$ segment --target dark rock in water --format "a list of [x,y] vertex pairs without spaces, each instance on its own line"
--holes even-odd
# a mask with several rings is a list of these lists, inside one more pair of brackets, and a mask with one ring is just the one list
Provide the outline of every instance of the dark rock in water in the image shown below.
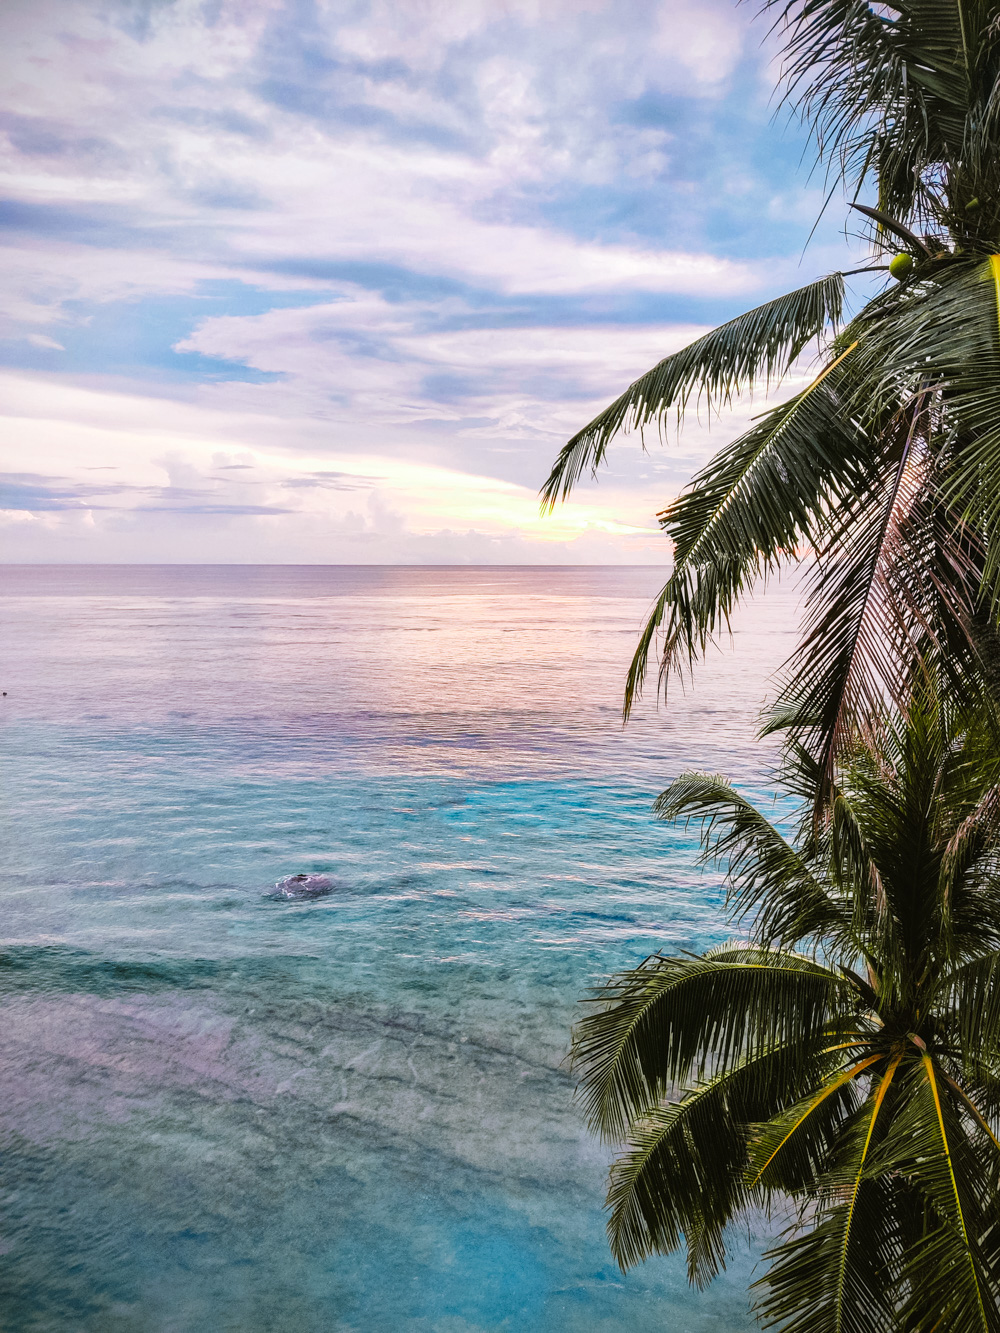
[[273,892],[270,896],[276,899],[290,899],[294,900],[318,898],[330,894],[335,888],[334,882],[328,877],[322,874],[300,874],[285,877],[278,881]]

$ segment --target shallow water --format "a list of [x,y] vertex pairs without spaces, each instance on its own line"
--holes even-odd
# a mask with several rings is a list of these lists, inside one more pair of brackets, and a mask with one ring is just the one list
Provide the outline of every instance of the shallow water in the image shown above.
[[[2,571],[4,819],[0,1134],[0,1328],[9,1331],[323,1333],[664,1330],[735,1333],[752,1328],[746,1292],[757,1247],[737,1240],[731,1271],[703,1294],[687,1289],[682,1262],[660,1258],[623,1277],[607,1254],[602,1206],[607,1153],[583,1128],[564,1061],[569,1029],[588,984],[659,949],[699,948],[726,935],[717,876],[696,870],[692,835],[653,822],[650,801],[681,770],[725,771],[758,797],[768,795],[768,753],[752,738],[768,675],[787,653],[793,596],[780,588],[736,625],[734,653],[718,654],[663,708],[648,699],[623,733],[619,693],[638,627],[661,577],[652,569],[175,567],[8,567]],[[335,892],[305,902],[268,897],[278,879],[298,872],[330,875]]]

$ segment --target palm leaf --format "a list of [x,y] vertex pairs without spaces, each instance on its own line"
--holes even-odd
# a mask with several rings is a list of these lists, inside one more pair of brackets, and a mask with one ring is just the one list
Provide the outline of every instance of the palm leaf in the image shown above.
[[973,957],[941,978],[937,987],[936,1005],[951,1044],[957,1049],[964,1084],[974,1086],[989,1078],[1000,1062],[1000,951],[992,951],[982,956]]
[[578,1023],[574,1031],[572,1062],[579,1072],[584,1107],[590,1124],[612,1142],[624,1140],[632,1123],[658,1105],[673,1086],[689,1083],[712,1070],[720,1073],[756,1052],[783,1046],[800,1050],[802,1060],[809,1063],[837,1029],[835,1017],[847,1011],[852,987],[843,977],[800,955],[732,944],[701,957],[679,958],[652,957],[637,968],[611,979],[594,997],[601,1007]]
[[806,935],[840,937],[852,926],[851,898],[831,892],[830,884],[817,877],[815,866],[810,864],[746,798],[742,796],[720,777],[688,773],[680,776],[654,803],[654,813],[665,821],[701,822],[702,860],[726,864],[730,906],[737,918],[754,912],[756,938],[767,945],[792,946]]
[[[943,485],[943,498],[952,502],[984,533],[995,534],[1000,516],[1000,396],[1000,256],[995,255],[978,264],[957,266],[953,277],[941,282],[925,314],[900,328],[901,346],[884,374],[892,374],[904,362],[914,367],[932,357],[948,416],[957,431],[949,470]],[[1000,564],[1000,549],[993,535],[989,541],[985,575],[993,587]]]
[[[747,1180],[750,1188],[771,1183],[780,1188],[786,1183],[785,1163],[804,1137],[803,1132],[828,1100],[852,1082],[863,1072],[884,1059],[881,1053],[867,1055],[845,1069],[840,1069],[833,1073],[820,1088],[811,1090],[807,1096],[777,1116],[757,1126],[753,1134],[747,1161]],[[824,1163],[815,1157],[809,1144],[810,1158],[806,1163],[798,1162],[795,1174],[800,1177],[806,1176],[810,1167],[814,1176]]]
[[830,1060],[821,1056],[807,1071],[793,1048],[786,1045],[761,1052],[698,1084],[670,1106],[655,1106],[633,1124],[626,1151],[611,1168],[608,1233],[613,1254],[623,1270],[654,1253],[669,1253],[680,1247],[683,1235],[687,1241],[690,1279],[703,1286],[725,1265],[725,1227],[753,1198],[753,1188],[744,1181],[748,1124],[782,1109],[800,1095],[804,1085],[822,1075]]
[[[888,13],[857,0],[768,0],[764,8],[777,10],[786,27],[784,76],[788,100],[812,126],[821,158],[836,165],[849,187],[857,191],[873,176],[881,209],[898,218],[941,219],[942,212],[966,202],[990,165],[982,149],[982,120],[993,121],[990,109],[996,78],[998,41],[990,5],[974,0],[909,0]],[[963,197],[942,200],[936,189],[935,165],[962,161],[966,168],[955,185],[967,187]]]
[[682,412],[692,397],[706,396],[710,409],[732,400],[733,396],[756,385],[769,384],[781,378],[806,346],[830,324],[836,324],[842,311],[844,287],[842,274],[835,273],[754,309],[725,324],[663,360],[636,381],[563,447],[541,492],[543,507],[551,509],[560,497],[565,499],[585,469],[596,470],[603,460],[608,444],[620,431],[638,428],[661,418],[673,406]]
[[957,1333],[985,1333],[1000,1328],[999,1277],[984,1260],[980,1245],[988,1214],[989,1200],[978,1156],[972,1149],[946,1086],[931,1054],[924,1053],[911,1079],[907,1106],[896,1120],[884,1146],[884,1167],[904,1171],[930,1201],[933,1211],[930,1227],[912,1249],[906,1269],[911,1293],[902,1314],[907,1326],[919,1330],[944,1327]]
[[628,673],[625,696],[625,716],[642,689],[649,653],[665,621],[661,674],[686,661],[689,665],[728,624],[734,606],[766,576],[797,555],[800,545],[815,542],[831,509],[846,513],[870,484],[867,445],[845,413],[839,390],[843,382],[842,362],[854,349],[849,346],[803,393],[766,415],[762,422],[718,454],[682,496],[661,515],[661,523],[675,544],[674,569],[648,617]]
[[948,839],[943,850],[937,895],[941,905],[943,926],[950,934],[952,951],[957,953],[971,946],[978,952],[987,944],[1000,944],[1000,921],[996,907],[1000,882],[1000,860],[997,853],[997,844],[1000,839],[1000,785],[990,785]]
[[921,574],[926,548],[917,518],[933,464],[920,438],[922,407],[918,401],[896,425],[897,445],[886,457],[887,465],[862,510],[851,513],[829,532],[826,549],[820,554],[808,600],[805,637],[783,669],[786,681],[764,733],[784,728],[803,738],[825,780],[820,797],[826,797],[837,757],[854,736],[856,727],[871,734],[886,713],[887,706],[928,646],[928,634],[932,632],[931,613],[913,605],[914,577]]
[[[754,1286],[764,1293],[758,1305],[768,1324],[780,1323],[784,1333],[867,1333],[873,1326],[894,1327],[892,1282],[893,1247],[887,1225],[886,1182],[869,1169],[869,1157],[883,1105],[899,1063],[899,1056],[893,1058],[875,1089],[853,1115],[837,1143],[827,1152],[818,1224],[806,1235],[797,1235],[769,1252],[773,1267]],[[864,1062],[867,1067],[882,1056],[875,1056]],[[783,1133],[786,1126],[778,1124],[776,1132]]]

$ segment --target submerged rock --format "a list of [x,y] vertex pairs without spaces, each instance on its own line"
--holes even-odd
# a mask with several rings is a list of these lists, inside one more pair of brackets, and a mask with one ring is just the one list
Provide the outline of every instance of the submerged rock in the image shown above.
[[309,899],[325,896],[334,891],[335,884],[328,876],[321,874],[308,874],[300,873],[283,878],[276,883],[271,897],[277,899]]

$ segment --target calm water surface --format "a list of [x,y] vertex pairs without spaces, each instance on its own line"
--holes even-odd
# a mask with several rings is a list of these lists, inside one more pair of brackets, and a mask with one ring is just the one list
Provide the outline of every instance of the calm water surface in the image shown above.
[[[188,567],[8,567],[2,570],[4,805],[0,1136],[0,1329],[108,1333],[486,1331],[737,1333],[753,1328],[746,1297],[756,1246],[737,1242],[730,1271],[704,1294],[688,1290],[680,1261],[656,1260],[623,1277],[606,1251],[602,1198],[608,1154],[583,1128],[564,1059],[579,997],[599,977],[659,949],[700,948],[725,936],[717,878],[696,872],[691,835],[653,823],[649,803],[674,775],[693,766],[727,773],[756,796],[766,796],[768,755],[752,738],[768,676],[789,650],[792,594],[779,590],[735,627],[736,653],[716,654],[689,689],[620,729],[621,680],[660,572],[647,569]],[[282,875],[326,872],[337,891],[314,902],[277,902],[266,895]]]

